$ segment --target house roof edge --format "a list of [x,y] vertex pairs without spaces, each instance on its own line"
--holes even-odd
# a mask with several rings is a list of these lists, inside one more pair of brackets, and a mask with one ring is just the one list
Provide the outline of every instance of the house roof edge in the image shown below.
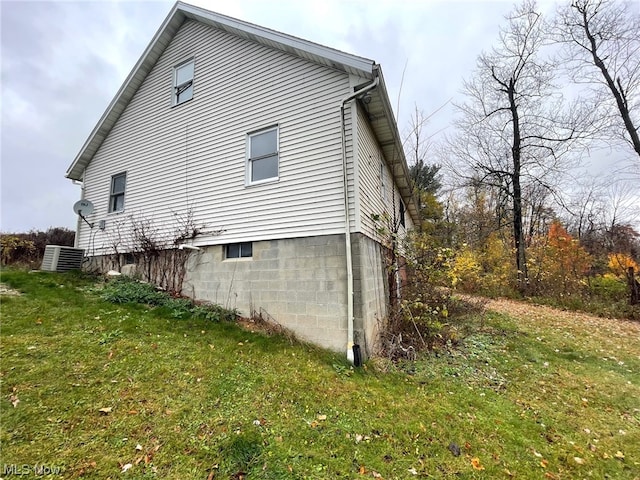
[[71,180],[82,180],[83,172],[152,68],[186,18],[197,20],[240,36],[339,70],[369,78],[373,78],[375,61],[371,60],[250,23],[203,9],[177,0],[139,59],[110,103],[64,175]]

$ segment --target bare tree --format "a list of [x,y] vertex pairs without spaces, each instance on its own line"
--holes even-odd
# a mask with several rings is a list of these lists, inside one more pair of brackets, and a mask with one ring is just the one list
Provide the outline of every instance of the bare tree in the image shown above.
[[618,132],[632,147],[640,158],[640,139],[638,129],[640,125],[640,7],[637,2],[606,0],[574,0],[568,5],[561,7],[555,20],[553,29],[555,40],[563,44],[562,58],[573,81],[590,85],[597,105],[602,113],[601,117],[607,127],[617,127]]
[[569,147],[579,137],[577,124],[570,119],[563,108],[563,101],[554,83],[554,66],[540,53],[546,40],[541,17],[536,11],[534,2],[526,0],[507,17],[508,25],[500,31],[498,44],[488,53],[480,54],[473,78],[464,83],[465,104],[457,105],[462,115],[456,123],[457,135],[449,140],[449,153],[455,161],[454,170],[462,178],[478,180],[499,190],[503,197],[510,199],[513,242],[515,249],[519,289],[524,290],[527,284],[527,267],[525,233],[523,219],[527,193],[552,190],[557,179],[566,171]]

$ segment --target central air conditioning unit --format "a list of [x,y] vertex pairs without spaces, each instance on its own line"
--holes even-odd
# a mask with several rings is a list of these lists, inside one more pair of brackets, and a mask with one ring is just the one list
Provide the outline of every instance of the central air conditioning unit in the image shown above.
[[43,261],[41,266],[41,270],[47,271],[64,272],[81,268],[84,255],[84,249],[66,246],[50,245],[46,245]]

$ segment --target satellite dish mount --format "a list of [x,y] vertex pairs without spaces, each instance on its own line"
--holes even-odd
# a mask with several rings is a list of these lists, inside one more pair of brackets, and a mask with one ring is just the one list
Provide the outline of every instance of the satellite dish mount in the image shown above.
[[94,210],[94,207],[91,201],[84,199],[76,202],[73,207],[74,212],[79,215],[82,219],[90,228],[94,228],[94,224],[89,222],[86,218],[86,215],[92,214]]

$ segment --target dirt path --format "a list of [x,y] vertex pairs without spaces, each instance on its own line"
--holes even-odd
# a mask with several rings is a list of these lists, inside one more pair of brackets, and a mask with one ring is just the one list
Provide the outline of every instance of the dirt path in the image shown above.
[[535,335],[547,335],[550,330],[559,337],[569,338],[586,348],[607,356],[614,356],[616,352],[623,350],[632,355],[640,357],[640,322],[620,319],[603,318],[579,312],[566,311],[555,308],[506,299],[486,299],[485,309],[508,315],[513,318],[526,330]]

